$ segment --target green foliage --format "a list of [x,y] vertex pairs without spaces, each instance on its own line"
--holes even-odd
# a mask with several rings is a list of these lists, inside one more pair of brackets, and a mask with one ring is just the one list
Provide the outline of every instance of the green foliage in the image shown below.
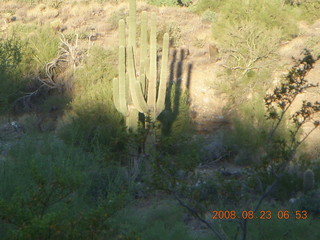
[[[296,173],[292,174],[290,173],[284,172],[280,179],[279,180],[277,185],[274,190],[270,193],[270,196],[278,201],[286,202],[291,198],[292,198],[296,197],[299,192],[303,191],[303,180],[300,175]],[[260,180],[254,183],[256,189],[260,189],[258,190],[262,192],[261,193],[265,190],[263,186],[270,186],[275,180],[275,178],[270,168],[263,168],[262,166],[254,169],[256,172],[252,175],[256,175],[255,179],[259,179]]]
[[[287,181],[286,179],[290,180],[290,175],[286,176],[286,168],[291,161],[293,160],[298,148],[313,131],[319,127],[319,120],[315,117],[320,111],[319,102],[314,103],[303,101],[301,108],[291,115],[289,119],[289,124],[288,128],[281,128],[281,126],[288,117],[287,114],[288,110],[298,95],[309,88],[316,87],[316,85],[308,83],[305,77],[312,68],[315,61],[308,51],[305,52],[305,57],[298,62],[289,72],[280,86],[275,88],[273,93],[267,94],[265,98],[266,112],[267,112],[266,116],[272,124],[270,129],[268,131],[264,149],[266,152],[261,165],[257,169],[260,181],[268,186],[277,179],[278,185],[284,184],[288,186],[300,186],[302,191],[302,186],[296,182],[292,181]],[[314,126],[302,137],[300,134],[302,126],[308,122],[312,122]],[[310,173],[311,178],[310,181],[314,182]]]
[[0,112],[7,112],[11,109],[13,102],[22,94],[21,92],[29,85],[31,77],[45,74],[45,64],[57,56],[59,41],[50,27],[39,27],[28,25],[24,26],[19,24],[11,28],[8,38],[0,41]]
[[136,236],[136,238],[129,238],[132,239],[136,239],[147,240],[152,239],[156,240],[165,239],[172,239],[179,240],[185,239],[189,240],[194,239],[188,231],[188,230],[182,221],[183,215],[182,209],[174,205],[170,202],[160,202],[159,204],[151,206],[146,207],[142,209],[133,208],[127,209],[118,216],[120,221],[122,222],[122,226],[119,230],[121,239],[130,239],[126,236]]
[[303,20],[306,21],[306,20],[311,23],[316,20],[319,19],[320,15],[319,9],[320,7],[320,2],[317,0],[303,0],[296,8],[297,12],[296,10],[298,16],[297,16],[299,20]]
[[295,205],[296,208],[300,210],[306,210],[310,216],[311,215],[318,216],[320,213],[320,193],[319,189],[317,190],[313,190],[301,196],[297,201]]
[[102,200],[107,198],[112,199],[125,193],[132,190],[133,184],[130,180],[125,168],[121,168],[117,166],[112,166],[112,165],[105,168],[100,169],[96,169],[93,171],[89,172],[89,177],[90,175],[91,183],[88,192],[90,198],[94,203],[98,203]]
[[2,161],[0,179],[2,183],[0,187],[0,235],[7,240],[20,239],[104,239],[117,236],[115,230],[116,226],[112,219],[116,212],[122,208],[128,199],[130,188],[128,180],[123,174],[123,170],[116,167],[107,168],[97,162],[98,156],[84,152],[80,149],[66,145],[60,140],[54,137],[37,135],[24,138],[10,154],[10,160]]
[[[295,112],[290,118],[291,120],[289,124],[285,124],[285,120],[289,118],[286,113],[295,99],[297,95],[301,93],[304,89],[315,87],[315,85],[307,83],[305,76],[312,68],[315,61],[307,51],[305,58],[300,60],[298,64],[292,68],[279,87],[275,87],[273,94],[268,94],[265,98],[266,115],[268,122],[264,119],[265,112],[260,102],[255,103],[255,99],[245,107],[241,108],[240,121],[236,120],[234,131],[226,138],[231,143],[227,144],[232,147],[232,143],[241,146],[240,149],[247,149],[247,152],[259,152],[263,154],[262,150],[266,151],[267,157],[271,159],[275,162],[287,161],[291,160],[297,148],[303,141],[299,141],[301,126],[310,120],[314,114],[320,111],[318,103],[303,102],[301,109]],[[315,129],[318,125],[318,121],[313,120]]]
[[165,22],[160,24],[159,29],[157,32],[157,39],[159,44],[162,44],[163,42],[163,37],[165,33],[168,33],[169,35],[169,39],[170,47],[178,47],[181,43],[181,29],[179,25],[177,23],[173,22]]
[[123,19],[127,19],[125,18],[129,15],[126,13],[125,13],[124,9],[122,9],[116,12],[113,12],[109,18],[108,19],[109,24],[111,25],[112,29],[117,29],[118,27],[119,20]]
[[261,162],[261,158],[263,154],[262,150],[264,146],[268,129],[270,127],[270,123],[267,122],[265,118],[265,111],[263,103],[260,100],[261,97],[258,95],[252,97],[251,101],[244,104],[239,109],[239,113],[232,116],[232,129],[226,132],[224,136],[223,142],[235,157],[235,162],[242,166],[248,166],[262,163]]
[[176,6],[178,5],[178,1],[176,0],[148,0],[147,3],[152,5],[161,6]]
[[272,219],[264,220],[256,219],[252,220],[248,226],[248,238],[253,239],[259,239],[263,240],[272,239],[282,239],[289,240],[293,239],[296,240],[305,238],[310,239],[316,239],[319,237],[319,233],[313,230],[319,227],[319,221],[314,221],[310,218],[303,220],[294,219],[295,212],[290,212],[291,219],[280,219],[277,217],[278,211],[286,211],[290,210],[286,207],[276,206],[269,204],[262,207],[261,210],[267,211],[271,211],[272,215]]
[[315,182],[315,178],[314,173],[311,169],[309,169],[305,171],[303,177],[303,188],[305,192],[306,192],[310,191],[314,189]]
[[12,102],[19,96],[19,92],[23,87],[23,83],[25,83],[22,78],[21,66],[20,64],[22,61],[22,43],[13,37],[8,39],[0,41],[0,114],[9,110]]
[[50,96],[46,99],[44,101],[41,105],[41,111],[47,113],[49,113],[54,108],[59,109],[57,110],[65,109],[67,105],[70,101],[71,100],[68,96],[58,95],[53,95],[51,96]]
[[210,10],[206,10],[202,13],[201,17],[202,15],[202,21],[211,23],[215,21],[217,19],[217,15],[214,11]]
[[305,43],[305,48],[308,49],[309,49],[313,56],[320,56],[320,36],[312,36],[314,37],[310,37]]
[[[255,23],[260,27],[266,27],[270,30],[276,28],[281,30],[281,38],[290,38],[294,36],[298,33],[298,29],[295,23],[294,13],[291,7],[282,4],[282,2],[277,0],[270,0],[272,1],[262,0],[252,1],[242,0],[235,2],[232,0],[200,0],[193,6],[193,10],[199,14],[209,10],[215,12],[218,16],[216,24],[213,25],[214,36],[218,39],[224,35],[224,29],[229,26],[235,24],[240,21],[246,22]],[[222,41],[219,43],[223,43],[223,39]]]
[[34,74],[36,75],[41,74],[45,74],[45,64],[49,62],[53,59],[57,57],[58,52],[59,48],[59,39],[52,28],[48,25],[42,26],[41,27],[34,25],[26,25],[18,24],[13,26],[11,30],[13,35],[23,40],[24,46],[23,50],[25,57],[23,64],[23,72],[26,74]]
[[[226,70],[221,77],[221,82],[219,89],[230,96],[230,106],[238,106],[247,101],[248,93],[261,92],[265,92],[269,85],[268,79],[271,75],[271,72],[278,67],[274,63],[278,58],[277,47],[282,40],[294,38],[298,33],[298,28],[292,13],[289,7],[281,5],[281,1],[275,0],[269,1],[265,0],[255,1],[245,1],[247,0],[235,1],[228,0],[226,1],[207,1],[199,1],[199,9],[202,9],[200,4],[210,4],[209,10],[215,12],[217,17],[212,25],[212,32],[218,47],[220,57]],[[203,9],[201,12],[207,9]]]
[[219,174],[217,178],[218,186],[217,190],[219,198],[217,201],[219,201],[222,203],[227,203],[234,206],[239,206],[241,202],[240,201],[244,200],[244,196],[242,192],[242,183],[236,177],[232,177],[228,179],[227,179],[222,175],[224,174]]
[[147,0],[147,3],[152,5],[161,6],[190,6],[188,5],[192,4],[192,0],[180,0],[182,1],[176,0]]
[[162,135],[167,136],[171,136],[174,138],[181,135],[185,134],[189,134],[193,132],[193,127],[190,115],[190,99],[189,94],[187,90],[180,89],[180,86],[176,83],[172,83],[168,88],[167,94],[166,105],[165,109],[158,118],[161,123],[161,131]]
[[198,0],[194,6],[192,6],[193,11],[197,12],[195,13],[200,13],[211,10],[211,11],[215,11],[221,4],[224,1],[218,0]]
[[158,154],[153,162],[154,172],[152,176],[152,183],[155,188],[170,191],[172,186],[176,181],[180,174],[184,175],[194,171],[196,167],[200,162],[200,144],[195,140],[190,140],[190,135],[179,134],[174,137],[169,136],[160,138],[157,148]]
[[221,22],[222,30],[218,25],[215,34],[219,40],[220,56],[224,59],[226,64],[224,65],[226,72],[220,77],[221,81],[218,85],[220,91],[224,93],[228,94],[231,106],[239,107],[242,104],[247,101],[250,94],[259,92],[260,93],[264,93],[269,86],[269,78],[274,67],[274,62],[277,58],[277,46],[280,40],[281,32],[277,29],[269,29],[258,22],[248,22],[244,20],[240,20],[231,24]]
[[91,151],[95,149],[99,149],[108,152],[123,149],[123,145],[125,141],[122,122],[122,118],[114,107],[112,96],[112,79],[116,73],[115,62],[116,56],[115,52],[97,47],[91,49],[91,54],[85,65],[76,72],[74,80],[73,89],[74,94],[73,99],[70,104],[72,111],[67,116],[65,120],[60,124],[59,133],[67,142],[82,146],[85,149]]

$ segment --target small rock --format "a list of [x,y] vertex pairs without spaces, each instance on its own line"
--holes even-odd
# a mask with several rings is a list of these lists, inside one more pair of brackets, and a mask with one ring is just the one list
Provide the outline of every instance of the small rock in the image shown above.
[[7,141],[9,140],[13,140],[21,138],[24,133],[24,130],[22,126],[16,122],[12,122],[10,123],[4,124],[0,126],[0,139],[3,140]]
[[289,203],[293,204],[298,200],[295,198],[291,198],[289,201]]

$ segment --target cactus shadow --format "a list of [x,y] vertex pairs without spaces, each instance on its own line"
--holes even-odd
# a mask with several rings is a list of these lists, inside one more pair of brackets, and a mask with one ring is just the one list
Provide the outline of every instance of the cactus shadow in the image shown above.
[[[190,100],[188,96],[191,80],[193,65],[192,63],[187,63],[185,60],[187,56],[187,53],[185,49],[175,49],[170,55],[171,61],[170,61],[168,86],[166,94],[165,107],[164,111],[159,115],[158,119],[161,123],[162,135],[164,136],[168,136],[172,134],[174,121],[176,121],[181,111],[181,107],[186,107],[180,105],[187,103],[189,106]],[[185,78],[182,78],[184,74]],[[183,101],[187,99],[187,101]]]

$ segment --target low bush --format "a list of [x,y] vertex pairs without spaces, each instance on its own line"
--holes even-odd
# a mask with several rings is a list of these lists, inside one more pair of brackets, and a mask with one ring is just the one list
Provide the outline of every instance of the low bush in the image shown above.
[[191,6],[192,10],[199,14],[206,11],[216,11],[220,5],[221,6],[223,4],[221,0],[198,0],[192,7]]
[[152,5],[161,6],[190,6],[188,5],[192,4],[192,0],[148,0],[147,3]]
[[9,39],[3,40],[0,41],[0,113],[7,112],[11,107],[14,100],[21,94],[20,92],[23,88],[26,83],[23,79],[21,65],[22,60],[23,56],[22,43],[14,37]]
[[[272,72],[278,67],[275,63],[278,59],[278,46],[281,41],[294,38],[298,33],[298,28],[291,7],[283,6],[280,1],[275,0],[269,1],[264,0],[254,1],[247,1],[243,0],[235,2],[228,0],[226,1],[215,1],[211,5],[210,10],[216,13],[216,18],[212,25],[213,36],[219,50],[219,56],[225,70],[220,77],[222,84],[217,88],[231,97],[229,106],[237,107],[246,102],[250,93],[264,93],[270,87],[269,78]],[[199,1],[199,6],[205,2]]]
[[13,26],[10,30],[12,35],[17,38],[21,39],[24,44],[23,52],[24,58],[22,64],[22,70],[24,74],[36,76],[40,75],[45,76],[45,64],[56,58],[58,54],[59,48],[59,37],[55,33],[53,29],[49,25],[39,26],[28,24],[18,24]]
[[[298,5],[297,3],[295,7],[295,12],[297,16],[296,18],[300,20],[308,21],[310,23],[314,22],[315,20],[319,19],[320,15],[319,8],[320,10],[320,2],[317,0],[304,0],[302,1],[298,1]],[[289,1],[292,2],[294,1]]]
[[68,142],[74,144],[81,146],[88,151],[92,151],[95,149],[99,149],[105,152],[114,151],[121,151],[125,142],[125,131],[122,116],[117,111],[114,106],[112,98],[112,80],[116,75],[116,68],[115,64],[116,54],[114,51],[105,50],[101,48],[92,48],[90,56],[84,66],[75,73],[73,84],[73,100],[69,103],[71,110],[67,115],[64,122],[61,122],[59,129],[59,135]]
[[69,239],[103,239],[116,237],[116,226],[112,218],[124,205],[129,200],[130,192],[130,184],[120,168],[114,167],[107,168],[97,162],[97,156],[84,152],[80,149],[66,145],[56,137],[35,135],[23,138],[5,161],[1,162],[1,172],[0,179],[2,183],[0,190],[0,233],[3,239]]
[[183,223],[183,213],[182,209],[176,206],[170,202],[160,202],[157,206],[153,205],[146,207],[142,209],[130,208],[125,209],[119,216],[121,219],[122,225],[120,229],[120,233],[121,239],[132,239],[126,237],[130,236],[135,236],[139,239],[144,240],[152,239],[156,240],[165,239],[185,239],[189,240],[194,239],[189,232],[187,228]]
[[30,92],[34,91],[34,87],[39,83],[34,80],[37,76],[45,77],[45,64],[52,60],[57,56],[59,44],[59,40],[52,30],[48,26],[40,27],[29,25],[25,26],[18,24],[10,28],[8,34],[10,37],[0,41],[0,97],[0,113],[11,111],[15,100],[24,95],[24,92]]

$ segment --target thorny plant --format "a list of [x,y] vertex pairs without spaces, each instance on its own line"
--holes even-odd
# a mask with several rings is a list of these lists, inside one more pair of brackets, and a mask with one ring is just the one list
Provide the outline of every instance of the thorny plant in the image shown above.
[[[272,176],[272,182],[266,186],[253,209],[254,212],[258,211],[262,203],[274,190],[279,183],[280,179],[284,176],[286,167],[293,159],[298,147],[309,137],[311,133],[319,127],[320,101],[314,103],[303,101],[302,107],[289,118],[292,122],[294,126],[293,130],[289,130],[290,137],[288,140],[280,139],[281,145],[278,144],[279,140],[275,133],[279,130],[281,123],[285,120],[285,115],[298,95],[302,93],[307,89],[319,86],[309,83],[305,78],[308,73],[313,67],[316,60],[320,59],[320,55],[317,59],[314,59],[308,50],[305,50],[305,57],[296,64],[289,72],[280,86],[275,88],[273,93],[267,94],[264,99],[267,113],[266,118],[273,121],[270,131],[268,131],[266,142],[266,157],[269,166],[277,165],[278,158],[282,158],[280,166]],[[192,201],[190,192],[185,192],[180,188],[169,183],[168,189],[174,196],[181,206],[185,208],[194,216],[208,227],[219,240],[225,240],[231,238],[245,240],[248,238],[248,219],[225,219],[225,221],[234,222],[238,224],[238,231],[236,235],[232,237],[227,235],[219,222],[212,222],[207,220],[195,209],[190,204]],[[301,137],[300,133],[303,125],[312,120],[314,127]],[[179,181],[170,173],[170,169],[159,166],[166,179],[175,179],[174,182]],[[245,209],[250,209],[248,200],[247,205]],[[274,153],[274,148],[281,148]]]
[[[267,112],[266,118],[274,121],[268,136],[266,147],[267,153],[269,152],[276,132],[284,118],[285,115],[298,95],[310,88],[318,87],[318,84],[309,83],[305,78],[306,76],[312,68],[316,60],[314,59],[308,50],[305,50],[305,57],[297,63],[287,75],[284,82],[280,86],[275,88],[272,94],[267,94],[264,99]],[[286,160],[291,161],[297,149],[319,125],[320,101],[312,103],[305,100],[300,109],[290,116],[289,120],[294,124],[294,129],[290,130],[290,138],[288,146],[288,155]],[[312,120],[314,127],[300,139],[298,135],[301,131],[303,125]],[[319,55],[318,59],[320,59]]]
[[71,65],[74,73],[77,67],[81,62],[81,57],[82,53],[78,47],[78,34],[76,34],[75,44],[70,43],[62,33],[60,33],[61,37],[60,38],[61,45],[59,49],[59,53],[57,57],[49,62],[45,64],[45,73],[46,77],[44,78],[38,76],[34,79],[42,84],[35,90],[17,99],[14,104],[16,106],[20,103],[24,109],[32,107],[31,99],[39,95],[43,90],[47,91],[51,89],[62,89],[61,83],[55,80],[57,74],[57,70],[62,68],[67,65]]

